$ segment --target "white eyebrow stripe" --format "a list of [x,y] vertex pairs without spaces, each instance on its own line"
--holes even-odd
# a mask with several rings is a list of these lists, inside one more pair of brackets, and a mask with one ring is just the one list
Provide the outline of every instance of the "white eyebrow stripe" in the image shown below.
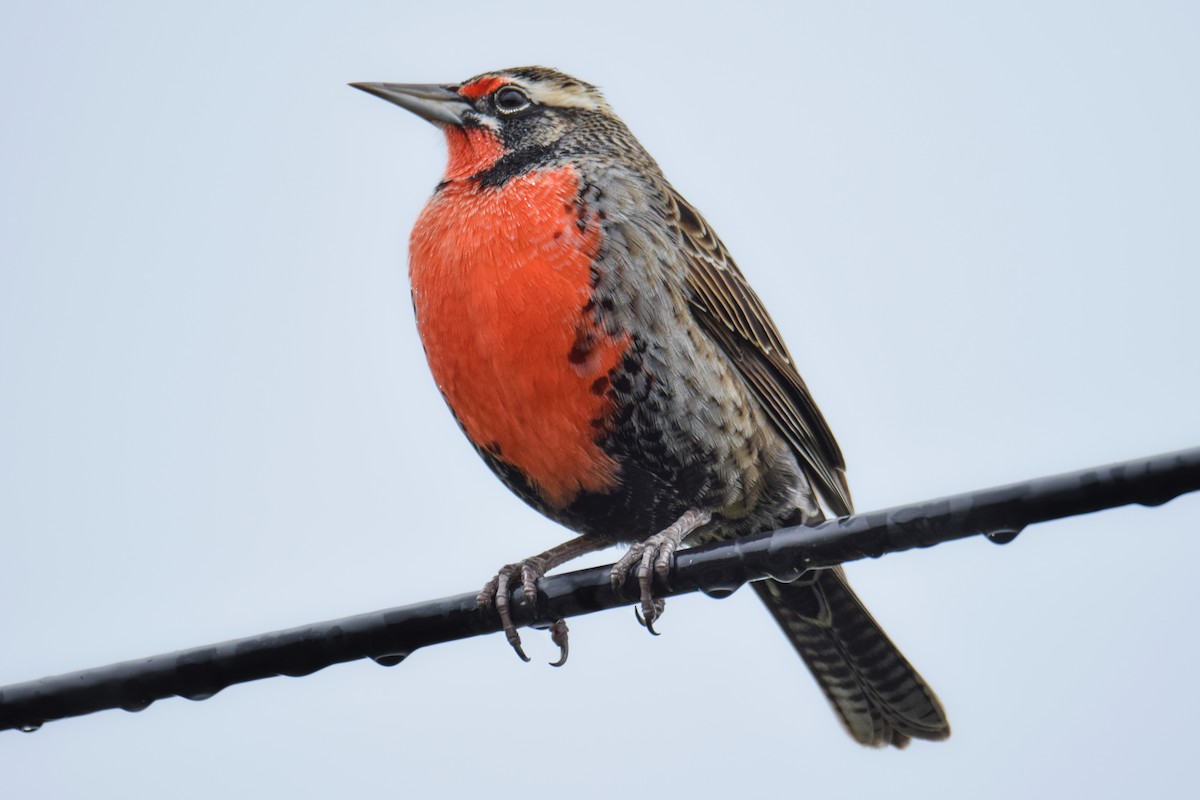
[[521,82],[522,87],[526,89],[533,100],[541,104],[559,107],[580,108],[588,110],[607,110],[607,105],[604,100],[595,93],[584,90],[566,89],[531,82],[527,83]]

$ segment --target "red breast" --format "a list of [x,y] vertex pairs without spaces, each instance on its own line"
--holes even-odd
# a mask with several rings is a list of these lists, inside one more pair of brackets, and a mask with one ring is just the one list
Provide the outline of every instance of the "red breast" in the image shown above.
[[499,159],[503,148],[487,131],[447,129],[451,157],[444,184],[425,207],[410,237],[410,272],[418,326],[435,382],[470,439],[522,473],[552,507],[564,508],[582,491],[602,492],[616,484],[619,466],[596,442],[612,409],[606,378],[628,346],[627,338],[610,336],[595,324],[590,305],[592,267],[603,237],[595,218],[578,208],[579,179],[571,165],[531,171],[493,188],[467,178]]

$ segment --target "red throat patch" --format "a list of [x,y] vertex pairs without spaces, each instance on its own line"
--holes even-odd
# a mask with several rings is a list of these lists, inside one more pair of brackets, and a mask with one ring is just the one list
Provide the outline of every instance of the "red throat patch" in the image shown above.
[[476,182],[456,181],[442,188],[428,203],[413,230],[410,242],[410,272],[418,327],[436,383],[471,441],[520,471],[550,505],[563,509],[582,491],[601,492],[615,485],[620,466],[595,443],[613,406],[606,393],[607,375],[619,362],[629,343],[628,336],[613,337],[595,325],[590,308],[592,263],[599,250],[602,233],[595,219],[580,218],[576,203],[579,186],[576,170],[571,166],[521,175],[497,188],[482,188]]
[[504,147],[497,134],[488,129],[475,127],[465,128],[454,126],[447,126],[444,128],[449,150],[449,159],[443,180],[447,182],[462,180],[485,171],[494,165],[504,154]]

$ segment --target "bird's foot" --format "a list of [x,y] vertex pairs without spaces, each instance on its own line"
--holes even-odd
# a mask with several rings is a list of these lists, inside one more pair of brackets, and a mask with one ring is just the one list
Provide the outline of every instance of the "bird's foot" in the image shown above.
[[569,651],[568,628],[564,618],[559,618],[550,628],[552,642],[560,648],[560,656],[558,660],[550,663],[551,666],[560,667],[566,663]]
[[[494,606],[500,619],[506,639],[520,658],[528,663],[531,659],[524,653],[520,637],[512,620],[510,595],[513,584],[520,581],[524,602],[535,607],[537,599],[537,582],[549,568],[544,554],[526,559],[520,562],[504,566],[481,590],[476,599],[480,609],[487,613]],[[560,658],[551,665],[560,666],[566,663],[568,652],[568,630],[564,620],[559,619],[550,627],[552,640],[560,649]]]
[[612,568],[611,579],[614,591],[618,593],[629,575],[636,574],[640,590],[640,606],[634,609],[639,621],[652,635],[658,635],[653,626],[656,620],[661,617],[665,607],[665,601],[653,597],[652,589],[654,576],[658,575],[664,586],[669,586],[669,574],[674,562],[674,556],[684,539],[691,533],[711,520],[711,512],[689,509],[675,523],[641,543],[633,545]]

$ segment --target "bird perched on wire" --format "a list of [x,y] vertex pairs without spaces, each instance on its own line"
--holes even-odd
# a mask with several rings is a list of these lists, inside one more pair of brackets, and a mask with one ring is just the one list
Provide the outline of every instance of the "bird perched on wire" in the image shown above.
[[[681,197],[594,86],[550,68],[524,67],[489,72],[453,85],[352,83],[441,127],[449,147],[448,168],[410,234],[410,273],[416,320],[434,380],[462,429],[490,468],[527,503],[580,535],[556,548],[502,568],[480,593],[480,606],[497,610],[511,646],[527,661],[511,618],[510,591],[519,584],[527,601],[536,601],[536,581],[547,571],[582,554],[623,542],[633,545],[611,573],[616,588],[632,577],[639,582],[640,617],[651,630],[663,607],[651,594],[654,576],[666,578],[678,547],[823,520],[822,506],[840,516],[853,511],[841,452],[763,304],[703,217]],[[850,735],[862,744],[904,746],[910,738],[943,739],[950,730],[938,698],[878,626],[836,568],[812,572],[795,582],[759,581],[753,587],[813,673]],[[553,633],[566,658],[566,627],[560,622]]]

